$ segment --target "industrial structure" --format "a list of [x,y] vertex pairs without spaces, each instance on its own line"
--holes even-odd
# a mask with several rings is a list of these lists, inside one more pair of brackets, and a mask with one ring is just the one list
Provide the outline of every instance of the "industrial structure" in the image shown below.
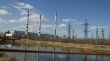
[[104,31],[103,24],[101,30],[102,35],[102,39],[104,39]]
[[29,22],[29,17],[30,13],[29,15],[29,9],[27,12],[27,16],[26,25],[25,36],[28,36],[28,30],[29,26],[28,28]]
[[71,21],[69,19],[68,24],[68,39],[71,39]]
[[73,35],[72,39],[75,39],[74,31],[74,27],[73,29]]
[[99,29],[100,28],[96,27],[96,39],[99,39]]
[[41,34],[41,23],[42,15],[40,15],[39,24],[38,35],[39,37]]
[[56,10],[55,15],[54,26],[54,38],[56,38],[57,28],[57,12]]
[[88,27],[89,29],[88,25],[90,24],[87,23],[87,19],[85,19],[84,28],[84,38],[87,39],[88,37],[88,30],[89,32]]

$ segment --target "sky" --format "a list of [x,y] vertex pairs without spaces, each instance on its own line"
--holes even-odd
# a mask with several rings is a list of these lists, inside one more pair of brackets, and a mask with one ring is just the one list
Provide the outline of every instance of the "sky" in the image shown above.
[[66,35],[67,35],[67,29],[68,21],[71,21],[71,36],[73,27],[75,31],[75,35],[78,35],[78,37],[83,37],[84,35],[84,28],[83,24],[86,18],[89,24],[89,36],[90,38],[93,33],[94,37],[95,37],[96,26],[97,27],[99,28],[99,34],[101,37],[101,32],[102,24],[105,31],[105,36],[108,37],[110,30],[110,0],[0,0],[0,31],[15,30],[25,31],[25,24],[27,17],[26,18],[27,12],[28,9],[30,11],[29,28],[29,32],[38,32],[38,30],[39,16],[42,15],[42,26],[41,33],[43,33],[54,34],[54,30],[53,28],[55,12],[57,11],[58,12],[57,21],[57,35],[61,36]]

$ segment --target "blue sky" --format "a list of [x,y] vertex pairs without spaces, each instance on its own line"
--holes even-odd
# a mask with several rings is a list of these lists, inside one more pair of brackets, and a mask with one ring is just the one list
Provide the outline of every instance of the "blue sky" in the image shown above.
[[46,33],[53,34],[54,32],[53,28],[53,24],[55,12],[57,9],[58,13],[58,18],[57,23],[58,21],[57,28],[57,34],[61,36],[63,35],[67,35],[67,31],[66,27],[69,20],[71,20],[72,28],[76,29],[75,30],[75,34],[78,34],[79,37],[83,37],[83,28],[82,24],[83,24],[85,19],[87,18],[88,19],[89,27],[89,35],[90,37],[93,32],[95,38],[95,29],[97,25],[100,29],[102,26],[101,26],[102,24],[105,30],[105,34],[107,38],[110,28],[109,29],[110,23],[109,25],[110,21],[110,0],[0,0],[0,29],[1,31],[14,30],[25,30],[25,26],[26,14],[26,9],[30,10],[31,14],[30,16],[29,31],[36,32],[38,32],[38,27],[39,15],[42,14],[42,33]]

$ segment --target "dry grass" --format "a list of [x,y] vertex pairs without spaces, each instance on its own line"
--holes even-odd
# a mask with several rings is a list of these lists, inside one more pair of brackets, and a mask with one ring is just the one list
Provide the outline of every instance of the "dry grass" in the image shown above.
[[66,48],[73,49],[79,49],[83,51],[96,52],[110,52],[110,46],[106,45],[97,45],[87,44],[83,44],[69,43],[59,42],[55,42],[41,41],[36,41],[36,44],[42,44],[43,43],[45,45],[56,47]]
[[16,61],[10,57],[6,55],[2,55],[1,57],[0,55],[0,61]]
[[77,43],[79,44],[75,43],[69,43],[59,42],[45,41],[36,41],[24,39],[20,40],[15,41],[19,44],[35,45],[46,46],[54,47],[57,47],[71,49],[77,49],[81,50],[85,52],[85,51],[88,52],[98,52],[100,53],[105,52],[103,53],[107,52],[106,53],[108,52],[109,54],[110,50],[110,45],[100,45],[86,44],[81,44]]
[[11,61],[11,58],[10,58],[6,56],[4,57],[0,57],[0,61]]

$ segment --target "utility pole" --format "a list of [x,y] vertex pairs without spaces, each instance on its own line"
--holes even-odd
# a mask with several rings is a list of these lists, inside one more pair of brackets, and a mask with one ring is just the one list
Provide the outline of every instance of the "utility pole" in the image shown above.
[[84,38],[87,39],[88,37],[88,25],[90,24],[87,23],[87,19],[85,19],[84,28]]
[[38,36],[42,35],[41,34],[41,23],[42,15],[40,15],[39,24]]
[[69,19],[68,30],[68,39],[71,39],[71,24]]
[[55,13],[55,17],[54,28],[54,38],[56,38],[56,33],[57,21],[57,10]]
[[29,10],[27,11],[27,15],[26,26],[25,35],[28,36],[28,31],[29,19]]

